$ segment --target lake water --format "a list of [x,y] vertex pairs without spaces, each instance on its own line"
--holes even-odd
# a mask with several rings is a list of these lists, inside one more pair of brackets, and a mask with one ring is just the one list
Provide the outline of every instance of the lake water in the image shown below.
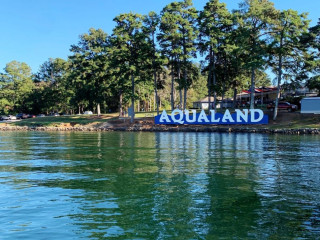
[[319,239],[320,233],[320,136],[298,136],[242,134],[194,133],[139,133],[117,132],[98,133],[0,132],[0,239],[178,239]]

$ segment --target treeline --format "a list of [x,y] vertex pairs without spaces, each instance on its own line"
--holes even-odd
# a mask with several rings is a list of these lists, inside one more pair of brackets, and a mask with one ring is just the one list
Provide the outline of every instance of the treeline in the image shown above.
[[[310,28],[307,14],[291,10],[278,11],[269,0],[247,0],[239,4],[239,9],[229,12],[224,3],[214,0],[208,1],[202,10],[198,11],[194,8],[191,0],[184,0],[179,2],[173,2],[164,7],[160,13],[151,12],[147,15],[132,13],[121,14],[114,18],[115,26],[110,35],[99,29],[90,29],[88,33],[81,35],[78,44],[72,45],[70,49],[71,53],[67,60],[59,59],[50,59],[43,64],[35,75],[27,64],[14,61],[7,64],[0,76],[0,111],[4,113],[13,112],[27,112],[40,113],[57,112],[75,113],[93,109],[98,115],[102,112],[119,111],[120,115],[129,108],[129,112],[136,110],[159,110],[159,106],[173,109],[178,106],[183,109],[190,107],[192,102],[206,96],[213,97],[213,105],[216,105],[217,97],[236,96],[239,90],[246,88],[254,89],[256,85],[265,86],[270,85],[270,80],[264,71],[269,68],[277,75],[276,84],[280,95],[281,83],[286,82],[294,86],[305,81],[310,88],[320,89],[319,68],[320,24]],[[249,108],[254,108],[253,90]]]

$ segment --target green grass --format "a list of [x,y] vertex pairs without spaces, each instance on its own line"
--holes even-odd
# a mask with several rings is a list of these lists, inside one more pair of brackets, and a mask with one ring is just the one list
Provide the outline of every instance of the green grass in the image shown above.
[[[37,118],[27,119],[15,122],[7,123],[0,123],[0,125],[18,126],[39,127],[75,127],[79,126],[96,127],[100,126],[107,121],[114,120],[118,119],[118,113],[113,113],[111,114],[104,114],[99,117],[95,115],[74,115],[70,116],[48,117]],[[320,115],[302,115],[298,113],[279,113],[278,119],[274,122],[272,119],[271,115],[269,115],[269,125],[252,125],[252,127],[260,127],[272,129],[292,129],[315,128],[320,128]],[[138,119],[148,118],[152,118],[157,115],[156,110],[151,112],[140,112],[136,113],[135,118]],[[242,125],[236,125],[233,127],[238,127]],[[171,111],[167,111],[168,114],[171,114]]]
[[58,117],[51,116],[35,118],[25,119],[15,122],[7,123],[7,125],[16,126],[33,126],[42,127],[40,126],[49,127],[70,126],[76,126],[95,125],[108,121],[115,118],[114,114],[109,114],[107,115],[103,115],[99,118],[95,115],[83,115],[61,116],[56,116]]
[[273,129],[296,129],[315,128],[320,128],[320,122],[319,117],[315,116],[316,117],[309,117],[297,119],[293,119],[286,122],[276,122],[267,126],[268,128]]

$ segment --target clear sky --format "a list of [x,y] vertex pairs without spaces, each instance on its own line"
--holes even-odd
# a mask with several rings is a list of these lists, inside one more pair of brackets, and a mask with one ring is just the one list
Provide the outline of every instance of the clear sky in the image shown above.
[[[69,54],[70,45],[78,42],[79,35],[88,32],[89,27],[100,28],[110,34],[114,25],[113,18],[120,13],[133,12],[145,14],[151,11],[160,12],[162,8],[174,0],[0,0],[0,73],[7,63],[13,60],[24,62],[31,66],[33,72],[37,71],[40,65],[50,57],[54,58],[58,57],[66,59]],[[309,18],[312,20],[311,25],[315,25],[320,17],[320,0],[274,0],[275,7],[279,9],[287,9],[291,8],[300,12],[309,12]],[[238,7],[239,0],[220,0],[226,3],[229,11]],[[207,0],[193,0],[195,7],[200,11],[207,1]]]

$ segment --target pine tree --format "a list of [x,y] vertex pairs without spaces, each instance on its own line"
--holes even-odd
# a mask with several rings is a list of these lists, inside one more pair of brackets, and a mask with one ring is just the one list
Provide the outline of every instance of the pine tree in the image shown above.
[[[171,109],[174,109],[174,77],[176,72],[178,84],[179,82],[180,107],[186,108],[186,104],[187,91],[191,84],[191,82],[188,78],[187,69],[190,59],[196,56],[195,40],[197,35],[197,30],[195,25],[197,17],[197,11],[192,5],[192,0],[183,0],[185,1],[171,3],[164,8],[161,13],[160,33],[158,36],[159,42],[164,54],[170,59],[172,81],[171,79]],[[182,101],[182,90],[184,90],[184,96]],[[181,77],[181,72],[182,70],[183,77]]]
[[299,42],[302,36],[307,33],[309,21],[306,18],[306,14],[298,14],[298,12],[293,10],[286,10],[279,13],[277,20],[274,24],[271,33],[273,42],[272,40],[271,46],[272,54],[271,65],[277,74],[277,95],[276,99],[273,119],[276,120],[277,115],[278,111],[278,104],[280,96],[281,85],[283,73],[289,74],[292,69],[296,68],[296,63],[302,60],[303,62],[304,51],[305,53],[307,49]]
[[88,34],[81,35],[78,45],[72,45],[71,48],[73,55],[69,57],[71,63],[70,68],[70,78],[76,90],[76,99],[78,100],[79,110],[81,105],[88,105],[91,107],[96,104],[97,114],[100,115],[100,105],[104,100],[106,94],[111,94],[108,87],[111,82],[111,76],[108,70],[109,68],[108,44],[107,35],[103,30],[90,28]]
[[271,30],[271,28],[278,16],[278,11],[274,8],[274,4],[267,0],[247,0],[240,4],[240,10],[238,16],[238,20],[239,26],[242,36],[241,35],[242,41],[241,48],[247,54],[245,66],[251,73],[251,82],[250,86],[251,90],[250,99],[250,109],[254,108],[254,98],[255,80],[255,76],[257,69],[263,69],[266,64],[267,48],[267,38]]
[[227,9],[225,4],[218,1],[220,0],[210,0],[205,6],[203,10],[199,13],[199,50],[201,54],[206,56],[206,60],[208,61],[208,66],[205,68],[208,69],[208,88],[209,104],[209,108],[211,108],[211,95],[213,92],[214,101],[213,105],[216,106],[217,85],[216,74],[217,55],[220,54],[221,55],[227,50],[226,41],[228,30],[232,25],[232,17],[230,13]]
[[301,37],[301,44],[307,47],[309,51],[308,52],[308,53],[304,59],[304,64],[303,69],[306,73],[305,72],[304,76],[307,81],[306,80],[306,85],[309,89],[313,89],[318,91],[318,95],[320,96],[320,20],[316,25],[310,28],[308,32]]
[[145,17],[144,22],[144,30],[146,34],[148,37],[151,48],[151,54],[150,54],[152,58],[152,68],[151,68],[153,76],[154,84],[154,92],[155,96],[156,106],[157,115],[159,115],[159,110],[158,91],[158,82],[157,80],[158,72],[161,71],[161,65],[164,63],[163,58],[161,58],[160,54],[156,47],[156,32],[160,22],[160,18],[155,12],[151,12]]
[[[120,98],[122,99],[123,94],[131,96],[131,123],[134,119],[134,105],[136,97],[135,88],[136,81],[142,81],[144,80],[146,65],[151,66],[148,61],[151,47],[145,32],[143,30],[143,24],[144,16],[133,13],[128,13],[126,14],[121,14],[114,19],[116,23],[111,39],[111,57],[113,62],[113,66],[117,68],[113,74],[118,79],[121,93],[120,94]],[[127,91],[129,90],[128,86],[131,86],[131,91]],[[122,109],[122,102],[121,107]]]

